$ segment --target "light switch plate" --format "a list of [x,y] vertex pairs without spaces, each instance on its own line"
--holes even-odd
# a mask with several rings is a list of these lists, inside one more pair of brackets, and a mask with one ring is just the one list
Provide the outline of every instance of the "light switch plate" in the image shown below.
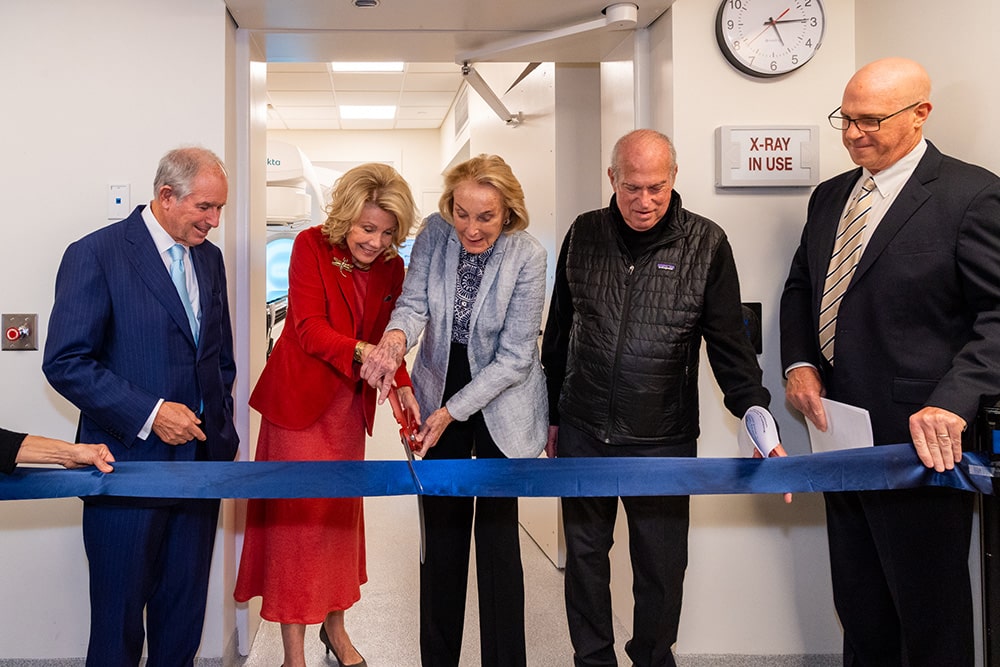
[[120,220],[126,218],[131,213],[130,198],[130,184],[109,184],[108,215],[108,220]]

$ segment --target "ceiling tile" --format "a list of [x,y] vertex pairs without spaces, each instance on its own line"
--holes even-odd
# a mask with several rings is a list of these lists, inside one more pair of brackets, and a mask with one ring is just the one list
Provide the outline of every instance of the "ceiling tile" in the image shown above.
[[397,114],[397,119],[418,120],[432,118],[443,119],[447,114],[449,107],[399,107]]
[[288,129],[293,130],[336,130],[341,129],[340,124],[337,120],[314,120],[293,120],[286,122]]
[[280,109],[280,115],[285,121],[314,119],[317,120],[337,120],[339,116],[337,107],[332,106],[328,107],[297,107],[287,106]]
[[440,128],[443,119],[438,119],[436,120],[428,120],[424,121],[420,120],[397,120],[395,128],[399,130],[408,129],[436,129]]
[[332,87],[328,73],[280,72],[269,72],[267,78],[267,86],[269,90],[290,91],[328,90]]
[[389,130],[394,129],[394,120],[341,120],[341,128],[345,130]]
[[454,92],[461,84],[463,78],[460,73],[445,74],[439,73],[427,73],[425,74],[407,74],[402,87],[403,91],[450,91]]
[[405,75],[401,73],[332,73],[333,87],[337,90],[386,91],[397,91],[401,88]]
[[314,92],[296,91],[292,92],[272,91],[267,94],[271,102],[275,107],[288,106],[329,106],[335,102],[332,92]]
[[336,100],[338,105],[399,105],[400,95],[398,91],[386,92],[345,92],[337,90],[336,95]]
[[404,92],[400,95],[399,100],[400,106],[428,106],[426,107],[441,106],[450,107],[457,94],[458,86],[454,90],[443,92]]
[[412,62],[406,64],[406,71],[408,74],[421,73],[452,73],[461,74],[461,66],[455,63],[442,63]]

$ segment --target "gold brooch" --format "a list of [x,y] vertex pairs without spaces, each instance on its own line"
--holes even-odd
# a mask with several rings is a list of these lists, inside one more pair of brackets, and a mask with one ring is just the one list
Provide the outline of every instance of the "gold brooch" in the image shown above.
[[350,261],[333,258],[331,261],[332,264],[340,269],[341,275],[346,275],[343,271],[351,272],[353,269],[353,265]]

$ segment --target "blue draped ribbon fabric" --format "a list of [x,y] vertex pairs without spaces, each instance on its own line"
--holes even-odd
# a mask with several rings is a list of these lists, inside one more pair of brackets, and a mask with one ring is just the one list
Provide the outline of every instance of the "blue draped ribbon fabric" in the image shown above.
[[[954,470],[940,474],[921,465],[910,443],[819,454],[766,459],[706,458],[600,458],[456,460],[414,461],[414,468],[424,495],[532,497],[741,494],[893,489],[939,486],[992,494],[993,469],[986,454],[966,453]],[[405,461],[276,462],[118,462],[113,473],[103,474],[92,468],[72,470],[20,467],[0,480],[0,500],[93,496],[120,496],[174,498],[301,498],[412,495],[421,493]]]

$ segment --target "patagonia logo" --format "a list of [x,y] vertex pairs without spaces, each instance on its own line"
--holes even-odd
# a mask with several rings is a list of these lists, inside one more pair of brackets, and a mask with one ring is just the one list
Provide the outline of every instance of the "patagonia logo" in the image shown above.
[[676,265],[672,263],[658,262],[657,265],[657,269],[660,270],[672,271],[676,269]]

